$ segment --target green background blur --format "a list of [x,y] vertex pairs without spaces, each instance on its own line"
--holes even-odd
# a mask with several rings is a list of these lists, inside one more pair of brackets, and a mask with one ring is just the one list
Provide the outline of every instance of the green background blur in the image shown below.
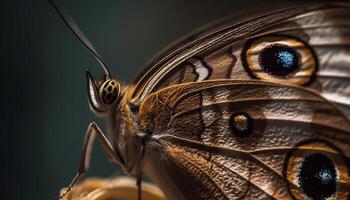
[[[88,107],[86,92],[84,69],[90,69],[95,76],[99,77],[101,72],[96,61],[66,27],[47,1],[17,0],[13,1],[1,1],[1,82],[1,131],[0,148],[2,156],[0,162],[1,172],[1,194],[0,199],[49,199],[57,194],[60,188],[67,185],[73,177],[79,164],[83,138],[88,124],[94,120],[103,128],[105,122],[93,116]],[[248,0],[241,1],[233,0],[183,0],[135,1],[107,0],[103,1],[91,0],[55,0],[65,7],[102,56],[114,75],[126,82],[131,82],[136,75],[150,58],[173,41],[212,21],[248,8],[281,4],[266,1]],[[100,146],[95,144],[90,170],[87,176],[99,176],[106,177],[119,172],[119,167],[109,163]],[[294,4],[295,1],[284,1],[283,3]]]

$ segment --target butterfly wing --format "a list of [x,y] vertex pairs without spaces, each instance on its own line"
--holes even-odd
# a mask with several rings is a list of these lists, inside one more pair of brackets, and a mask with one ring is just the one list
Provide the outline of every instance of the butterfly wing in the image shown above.
[[[138,106],[150,94],[163,88],[176,84],[188,82],[199,82],[205,80],[227,79],[236,80],[250,80],[255,79],[270,82],[285,82],[297,85],[303,85],[318,92],[331,101],[335,102],[348,117],[350,117],[350,84],[350,47],[350,4],[342,3],[330,3],[321,5],[306,6],[281,10],[267,14],[257,14],[253,17],[241,19],[230,19],[194,34],[170,48],[149,64],[135,81],[135,88],[132,95],[132,102]],[[277,77],[262,71],[257,57],[261,52],[261,48],[277,42],[286,44],[297,51],[301,58],[301,66],[296,73],[292,74],[288,77]],[[250,48],[252,43],[258,48]]]
[[[350,185],[349,175],[350,141],[350,123],[332,104],[317,94],[299,87],[250,81],[239,81],[223,80],[221,81],[205,81],[171,86],[150,95],[142,104],[140,108],[140,127],[143,132],[152,134],[146,144],[146,168],[151,172],[169,199],[288,199],[299,194],[303,195],[298,176],[302,176],[298,170],[308,155],[320,154],[328,156],[338,175],[332,177],[336,182],[336,189],[332,195],[338,199],[345,199],[349,197]],[[243,113],[250,118],[250,130],[246,132],[236,131],[240,124],[235,122],[235,117]]]
[[[158,183],[169,199],[324,199],[349,199],[349,143],[350,92],[349,88],[350,66],[349,34],[350,28],[350,5],[345,3],[328,3],[281,10],[264,15],[258,14],[254,17],[230,20],[208,28],[171,47],[148,65],[135,82],[131,103],[140,107],[139,116],[141,131],[150,135],[146,144],[145,169]],[[265,63],[264,56],[278,55],[276,62],[282,62],[287,71],[266,68],[277,63]],[[321,166],[314,170],[312,166]]]

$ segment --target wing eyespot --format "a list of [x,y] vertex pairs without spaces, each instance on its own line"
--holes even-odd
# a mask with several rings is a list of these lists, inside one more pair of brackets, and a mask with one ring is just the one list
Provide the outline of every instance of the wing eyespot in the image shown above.
[[270,82],[279,83],[285,83],[297,85],[304,85],[310,82],[313,78],[317,70],[317,59],[311,47],[299,39],[287,36],[276,36],[264,36],[252,39],[246,42],[241,55],[243,67],[252,78],[258,79]]
[[271,45],[264,48],[261,52],[259,56],[259,65],[261,66],[262,70],[274,76],[280,77],[284,77],[292,74],[296,71],[299,70],[300,64],[300,55],[292,48],[286,45],[274,44],[276,45]]
[[287,157],[285,167],[285,177],[288,183],[289,192],[294,199],[330,200],[341,199],[346,199],[350,197],[349,170],[343,155],[339,149],[325,141],[318,140],[316,141],[307,141],[297,146]]
[[253,126],[253,120],[249,114],[244,112],[236,112],[238,113],[233,113],[230,118],[230,120],[231,132],[235,135],[241,137],[245,137],[249,136],[252,132]]

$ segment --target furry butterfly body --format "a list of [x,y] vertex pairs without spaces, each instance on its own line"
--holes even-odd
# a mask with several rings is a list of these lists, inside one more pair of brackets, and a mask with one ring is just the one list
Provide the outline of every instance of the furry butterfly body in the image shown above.
[[[100,80],[95,80],[87,71],[89,100],[92,111],[98,115],[107,119],[109,133],[105,136],[94,122],[89,126],[85,140],[81,166],[76,178],[87,170],[89,163],[89,155],[93,138],[98,137],[110,158],[122,167],[127,174],[139,174],[143,169],[158,185],[169,199],[350,199],[349,159],[350,155],[350,77],[350,5],[345,3],[330,3],[287,9],[247,18],[238,23],[228,20],[198,33],[170,48],[149,64],[132,85],[122,85],[105,70],[106,76]],[[90,48],[96,57],[100,59],[93,48]]]

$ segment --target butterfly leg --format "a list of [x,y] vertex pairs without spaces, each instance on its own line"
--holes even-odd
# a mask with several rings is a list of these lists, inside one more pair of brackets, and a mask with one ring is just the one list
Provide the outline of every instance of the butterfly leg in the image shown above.
[[94,141],[96,137],[97,136],[103,147],[109,158],[114,162],[122,165],[123,164],[123,160],[121,156],[115,150],[101,130],[94,121],[88,126],[84,140],[83,149],[81,156],[80,164],[79,169],[77,173],[70,184],[67,189],[59,198],[60,199],[64,197],[70,190],[78,179],[84,174],[86,173],[90,165],[91,153]]

